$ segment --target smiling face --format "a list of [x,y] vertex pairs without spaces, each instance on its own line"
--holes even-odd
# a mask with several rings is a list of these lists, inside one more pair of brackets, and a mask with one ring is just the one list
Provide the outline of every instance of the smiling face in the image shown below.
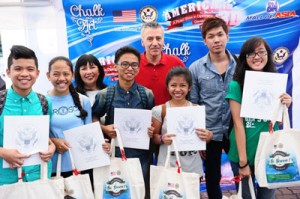
[[80,76],[84,84],[84,87],[89,90],[97,90],[97,80],[98,78],[100,73],[98,68],[95,64],[91,63],[87,63],[86,65],[81,66],[79,70]]
[[27,96],[31,90],[33,85],[38,77],[39,75],[39,71],[36,66],[34,59],[27,59],[22,58],[18,59],[14,59],[12,60],[12,64],[9,69],[6,70],[7,74],[10,78],[12,82],[12,86],[13,90],[22,96]]
[[127,68],[122,67],[122,63],[128,63],[132,65],[133,63],[137,63],[137,65],[139,65],[139,61],[137,56],[131,53],[126,53],[122,55],[116,64],[116,69],[118,72],[119,81],[133,82],[139,71],[139,67],[134,67],[130,66]]
[[142,35],[142,44],[145,48],[146,52],[146,56],[152,57],[156,57],[161,56],[161,54],[164,42],[164,34],[162,28],[145,28]]
[[205,37],[204,40],[205,46],[206,44],[209,49],[210,53],[217,54],[224,52],[226,48],[226,44],[227,44],[229,38],[228,35],[220,25],[220,27],[214,28],[208,31],[207,32]]
[[186,96],[187,96],[189,91],[191,87],[188,83],[184,75],[179,75],[177,76],[173,76],[170,80],[167,87],[169,93],[172,99],[177,101],[186,100]]
[[51,66],[51,71],[47,73],[48,80],[51,82],[54,88],[52,91],[55,96],[63,96],[69,94],[69,86],[70,86],[72,82],[73,74],[70,67],[65,60],[56,60]]
[[255,71],[263,71],[263,70],[266,65],[268,61],[268,54],[266,49],[263,43],[260,44],[260,45],[256,47],[254,52],[248,53],[246,57],[247,63],[250,68]]

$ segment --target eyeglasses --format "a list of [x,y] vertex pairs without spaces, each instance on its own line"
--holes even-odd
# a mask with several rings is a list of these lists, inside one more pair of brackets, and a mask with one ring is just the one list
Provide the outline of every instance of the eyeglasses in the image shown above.
[[125,61],[124,61],[120,63],[117,63],[118,66],[119,64],[122,68],[126,69],[130,67],[131,65],[132,69],[136,69],[139,68],[139,63],[135,62],[130,63]]
[[266,51],[260,51],[256,52],[250,53],[245,56],[248,58],[253,58],[257,55],[260,57],[262,57],[268,54],[268,52]]

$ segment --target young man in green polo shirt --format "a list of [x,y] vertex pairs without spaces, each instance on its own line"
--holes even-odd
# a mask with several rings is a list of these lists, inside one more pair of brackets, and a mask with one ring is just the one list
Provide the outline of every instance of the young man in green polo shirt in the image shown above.
[[[16,167],[21,167],[25,158],[30,156],[22,154],[19,150],[13,149],[9,149],[3,148],[4,116],[43,115],[43,107],[37,93],[32,90],[32,87],[39,75],[38,64],[37,58],[33,50],[23,46],[12,46],[10,54],[8,58],[8,67],[6,71],[12,82],[12,86],[6,92],[4,103],[4,106],[0,115],[0,186],[6,184],[11,184],[18,181],[17,171]],[[32,181],[40,179],[40,165],[36,165],[34,166],[24,166],[22,169],[25,174],[23,177],[23,181]],[[49,139],[49,144],[48,151],[44,152],[40,152],[41,159],[51,164],[50,160],[55,150],[54,144]],[[50,116],[52,110],[50,101],[47,100],[48,106],[48,113]],[[3,168],[3,159],[9,164],[10,168]],[[51,166],[48,166],[49,178],[51,173]]]

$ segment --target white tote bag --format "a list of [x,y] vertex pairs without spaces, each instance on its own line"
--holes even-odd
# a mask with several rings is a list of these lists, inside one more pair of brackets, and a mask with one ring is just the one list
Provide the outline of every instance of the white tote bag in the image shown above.
[[6,185],[0,186],[0,198],[3,199],[59,199],[63,199],[64,197],[64,188],[63,179],[54,179],[56,180],[51,179],[51,180],[47,178],[47,163],[42,162],[41,167],[41,179],[36,181],[30,182],[23,182],[22,179],[22,172],[20,167],[18,170],[18,176],[19,180],[17,183]]
[[[64,193],[65,197],[80,199],[94,199],[94,195],[93,193],[91,184],[89,174],[79,174],[75,167],[72,156],[71,151],[69,150],[72,168],[73,174],[72,176],[65,178],[63,178],[64,182]],[[62,178],[61,175],[61,154],[58,155],[57,166],[56,177],[53,178],[56,179]]]
[[[300,186],[300,130],[291,129],[289,119],[287,107],[282,104],[280,108],[284,108],[283,115],[283,119],[284,125],[283,130],[279,130],[272,133],[261,133],[260,136],[255,158],[255,173],[258,183],[262,187],[272,188],[287,187],[296,186]],[[274,124],[276,120],[275,119],[271,122]]]
[[122,158],[115,158],[115,154],[114,150],[115,146],[115,139],[112,139],[111,147],[113,152],[111,159],[111,164],[108,166],[101,167],[93,169],[94,183],[94,191],[96,199],[116,199],[120,198],[125,199],[144,199],[145,195],[145,187],[142,172],[141,164],[138,158],[126,158],[124,150],[119,131],[116,128],[117,138],[118,142],[122,156]]
[[[223,195],[222,199],[243,199],[242,196],[242,181],[239,182],[239,187],[238,191],[236,195],[231,195],[230,197],[224,196]],[[254,192],[253,182],[251,176],[250,176],[248,181],[249,187],[250,192],[251,196],[252,199],[256,199],[255,190]]]
[[181,166],[177,149],[174,139],[173,144],[175,151],[177,162],[178,168],[170,167],[170,150],[171,146],[169,145],[166,159],[165,166],[157,166],[151,165],[150,170],[150,189],[151,199],[170,198],[195,199],[200,199],[200,192],[199,188],[200,182],[200,178],[199,174],[193,173],[181,172]]

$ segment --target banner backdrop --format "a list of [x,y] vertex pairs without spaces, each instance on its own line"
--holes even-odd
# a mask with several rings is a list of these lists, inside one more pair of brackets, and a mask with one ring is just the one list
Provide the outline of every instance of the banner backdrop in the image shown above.
[[[140,39],[140,30],[143,23],[151,21],[156,21],[163,25],[165,32],[165,43],[163,49],[165,53],[178,56],[189,67],[191,63],[203,56],[208,52],[201,36],[201,32],[199,28],[206,17],[213,16],[218,16],[224,19],[230,27],[229,36],[229,41],[227,47],[233,54],[239,54],[239,51],[244,41],[253,36],[260,36],[266,39],[274,51],[273,56],[273,60],[279,72],[289,74],[288,85],[287,92],[292,94],[293,79],[298,82],[300,81],[300,71],[296,75],[292,70],[299,70],[300,65],[296,63],[296,58],[293,59],[293,53],[299,57],[300,55],[299,37],[300,33],[300,20],[299,16],[300,8],[300,1],[272,0],[206,0],[202,1],[188,0],[166,0],[162,1],[156,0],[126,0],[122,1],[118,0],[91,0],[87,1],[73,0],[63,1],[66,19],[69,51],[69,56],[74,63],[81,54],[93,54],[98,58],[105,69],[106,75],[105,82],[107,85],[114,84],[117,77],[113,67],[114,54],[117,49],[123,46],[128,45],[135,46],[140,52],[144,51]],[[297,69],[292,68],[297,65]],[[300,105],[297,105],[299,111]]]

